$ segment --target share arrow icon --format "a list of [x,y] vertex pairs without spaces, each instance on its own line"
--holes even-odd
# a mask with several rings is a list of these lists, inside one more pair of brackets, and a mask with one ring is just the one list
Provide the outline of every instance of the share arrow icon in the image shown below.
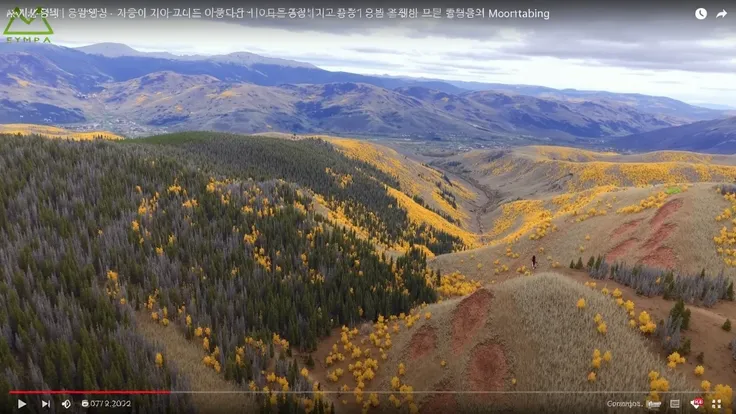
[[726,14],[727,16],[727,12],[724,8],[721,13],[720,11],[716,16],[716,18],[725,18]]

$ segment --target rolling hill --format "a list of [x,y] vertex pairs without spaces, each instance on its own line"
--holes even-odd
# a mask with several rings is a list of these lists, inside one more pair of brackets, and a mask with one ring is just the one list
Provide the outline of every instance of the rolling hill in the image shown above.
[[631,108],[642,112],[665,115],[678,118],[684,118],[694,121],[707,120],[721,118],[733,112],[733,108],[723,107],[712,105],[708,107],[692,105],[671,98],[629,93],[617,93],[602,91],[592,91],[569,89],[558,89],[529,85],[510,85],[493,83],[449,81],[453,85],[475,91],[492,90],[504,93],[516,94],[563,101],[576,102],[582,101],[609,102],[630,106]]
[[511,88],[488,91],[469,91],[442,82],[368,76],[323,70],[308,64],[244,53],[203,57],[139,52],[120,44],[102,44],[76,49],[47,45],[10,44],[0,52],[0,123],[95,124],[125,135],[137,135],[129,129],[160,131],[201,129],[245,133],[276,131],[425,138],[448,140],[489,140],[501,144],[550,142],[582,144],[684,124],[721,115],[718,111],[697,108],[663,98],[598,93],[524,95]]
[[237,52],[224,55],[205,56],[199,55],[177,55],[166,52],[140,52],[124,44],[112,43],[99,43],[86,46],[74,48],[87,54],[98,55],[114,58],[129,56],[138,57],[146,57],[172,60],[193,61],[208,61],[238,64],[247,67],[257,64],[263,64],[294,68],[319,69],[314,65],[307,63],[283,59],[266,57],[246,52]]
[[42,135],[49,138],[65,139],[78,141],[99,139],[112,140],[121,140],[125,138],[107,131],[74,131],[56,127],[28,124],[0,124],[0,134],[26,135]]
[[[533,140],[537,137],[551,137],[575,143],[577,137],[598,138],[650,130],[680,123],[678,120],[633,112],[625,107],[611,108],[589,102],[566,104],[524,96],[513,97],[492,92],[477,92],[455,95],[419,87],[388,89],[364,83],[341,83],[262,86],[249,83],[225,82],[209,74],[189,75],[169,71],[155,72],[121,82],[102,83],[93,91],[86,88],[79,90],[76,75],[56,67],[44,57],[29,55],[10,55],[4,57],[23,60],[5,66],[38,67],[44,78],[17,69],[6,74],[0,96],[7,104],[5,111],[0,112],[0,122],[14,123],[20,117],[59,123],[88,121],[97,123],[109,118],[130,119],[140,124],[177,130],[200,129],[251,133],[265,131],[355,134],[365,135],[427,137],[455,140],[525,137]],[[22,112],[22,108],[33,106],[33,111]]]
[[690,124],[637,134],[615,139],[611,144],[621,149],[637,151],[676,150],[693,151],[718,154],[733,154],[736,150],[736,116],[731,118],[698,122]]
[[[732,408],[736,341],[725,325],[736,317],[733,288],[736,248],[736,189],[729,184],[736,173],[735,158],[676,151],[629,155],[553,147],[524,147],[508,151],[471,151],[424,165],[409,154],[372,143],[332,137],[291,136],[287,139],[189,131],[134,140],[74,141],[5,134],[0,144],[0,238],[9,242],[0,246],[0,315],[12,339],[0,342],[0,361],[10,374],[0,378],[0,407],[13,405],[7,390],[45,387],[121,389],[127,387],[200,391],[231,390],[214,404],[195,395],[136,398],[135,408],[209,413],[227,407],[278,412],[446,412],[482,410],[491,405],[508,411],[592,412],[602,403],[588,394],[561,394],[581,390],[606,394],[627,388],[626,399],[642,403],[695,395],[720,399],[727,410]],[[535,392],[535,399],[510,398],[506,391]],[[539,269],[529,269],[532,254],[539,259]]]

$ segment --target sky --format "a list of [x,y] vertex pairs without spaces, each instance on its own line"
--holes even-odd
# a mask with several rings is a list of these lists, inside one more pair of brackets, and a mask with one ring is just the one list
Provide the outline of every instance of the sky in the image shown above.
[[208,20],[171,19],[167,20],[54,20],[54,43],[69,46],[80,46],[103,42],[123,43],[139,51],[165,51],[177,54],[223,54],[241,51],[308,62],[327,70],[371,74],[496,83],[539,85],[562,89],[600,90],[666,96],[696,104],[705,103],[736,107],[736,8],[723,19],[715,19],[720,7],[711,7],[707,20],[696,20],[694,7],[663,12],[654,10],[619,12],[600,10],[550,10],[549,19],[497,19],[451,20],[447,19],[383,20],[332,19],[320,21],[289,19],[249,19],[228,22]]

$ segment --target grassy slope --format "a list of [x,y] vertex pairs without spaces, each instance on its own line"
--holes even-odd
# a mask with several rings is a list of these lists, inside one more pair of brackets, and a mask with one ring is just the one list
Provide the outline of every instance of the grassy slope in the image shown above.
[[121,140],[123,137],[108,131],[95,131],[79,132],[51,126],[28,124],[0,124],[0,134],[19,134],[23,135],[40,134],[52,138],[57,138],[77,140],[89,140],[94,139],[98,136],[102,136],[103,139],[114,140]]
[[[533,355],[533,359],[520,361],[517,367],[518,385],[521,390],[610,391],[649,391],[648,373],[653,370],[660,372],[670,381],[670,390],[684,391],[696,389],[693,383],[689,385],[680,373],[671,373],[667,371],[662,360],[648,349],[647,343],[637,331],[627,326],[628,319],[626,313],[609,298],[556,274],[542,274],[528,278],[520,278],[500,286],[496,289],[511,293],[516,305],[515,311],[507,311],[510,318],[506,325],[515,328],[516,334],[511,331],[507,337],[509,349],[520,350],[527,349],[527,355]],[[604,398],[582,394],[542,396],[531,405],[538,407],[574,407],[579,413],[602,410]],[[589,383],[586,376],[591,370],[591,362],[594,349],[599,349],[601,353],[610,350],[613,356],[610,364],[603,363],[602,367],[596,371],[597,376],[594,384]],[[608,332],[604,335],[597,332],[593,317],[599,312],[607,324]],[[615,394],[616,399],[642,401],[646,394]],[[586,308],[582,310],[576,308],[576,301],[582,297],[586,302]]]
[[[503,279],[503,275],[494,275],[495,259],[507,265],[512,271],[522,265],[531,266],[531,256],[535,254],[541,263],[541,269],[548,269],[555,260],[566,267],[572,259],[576,260],[581,256],[585,262],[592,255],[605,255],[627,240],[636,240],[620,258],[630,262],[639,261],[654,249],[665,247],[672,250],[672,262],[679,271],[690,273],[699,272],[703,267],[710,273],[717,273],[724,268],[723,258],[718,255],[713,240],[724,223],[715,222],[714,217],[730,204],[712,190],[716,185],[704,183],[692,186],[687,191],[667,197],[665,201],[682,200],[681,206],[661,222],[654,220],[658,210],[654,207],[638,213],[617,213],[613,210],[635,204],[662,189],[632,189],[599,195],[601,203],[593,202],[583,211],[610,203],[612,207],[606,215],[590,217],[578,223],[572,214],[560,215],[551,221],[559,230],[549,232],[540,240],[531,240],[523,234],[513,246],[512,251],[519,254],[519,258],[506,257],[506,244],[486,246],[479,249],[440,256],[434,259],[435,265],[445,271],[459,270],[468,276],[486,281]],[[649,240],[655,240],[651,248],[642,248]],[[516,231],[520,226],[518,222],[508,232]],[[628,230],[624,223],[637,223]],[[662,226],[669,229],[668,234],[663,233]]]
[[[643,401],[649,389],[648,372],[657,370],[670,381],[670,390],[697,390],[697,383],[686,379],[682,372],[668,372],[660,356],[648,348],[647,341],[634,329],[627,327],[627,314],[609,298],[560,275],[549,273],[518,279],[485,289],[493,295],[481,316],[466,314],[464,304],[475,300],[480,291],[469,297],[447,300],[421,310],[421,317],[410,329],[402,322],[398,333],[391,332],[392,345],[386,361],[379,360],[380,365],[376,377],[365,389],[366,398],[372,390],[391,391],[391,379],[396,376],[414,388],[414,402],[429,407],[442,402],[445,409],[472,411],[490,403],[517,408],[554,410],[572,407],[579,412],[602,409],[607,398],[583,394],[537,395],[534,399],[518,398],[509,399],[499,395],[462,394],[463,391],[478,389],[489,378],[504,372],[495,390],[542,391],[638,391],[644,394],[616,395],[617,398]],[[347,366],[356,362],[348,356],[344,362],[324,368],[324,360],[334,342],[341,346],[337,332],[333,337],[322,343],[316,354],[318,366],[315,370],[329,389],[334,390],[347,383],[351,391],[355,384]],[[593,351],[596,347],[602,352],[610,350],[613,356],[612,363],[601,366],[595,384],[587,381]],[[459,320],[474,316],[476,320],[465,344],[457,347],[454,329]],[[480,346],[498,345],[503,351],[506,364],[488,359]],[[605,336],[597,332],[593,319],[594,313],[601,313],[608,325],[608,332]],[[346,374],[336,383],[329,382],[325,374],[337,368],[343,368]],[[481,362],[492,369],[481,379],[473,375],[473,366]],[[359,409],[351,392],[338,397],[347,401],[344,406],[348,411]],[[367,325],[352,342],[358,344],[376,330]],[[583,311],[576,309],[576,301],[581,297],[586,298],[587,306]],[[407,367],[405,375],[399,376],[396,369],[401,362]],[[449,396],[430,392],[438,390],[462,392]],[[390,405],[387,395],[382,395],[381,407]],[[430,320],[424,317],[426,313],[432,314]],[[368,346],[375,354],[378,348]]]
[[[720,329],[726,319],[736,320],[736,302],[722,301],[712,308],[688,307],[691,311],[690,328],[682,333],[692,341],[692,351],[686,363],[681,369],[691,379],[699,380],[706,379],[715,384],[736,384],[736,374],[731,366],[733,362],[733,358],[725,345],[733,338],[733,334]],[[643,310],[649,313],[654,320],[662,320],[667,318],[673,306],[673,302],[662,297],[648,297],[636,295],[635,290],[610,280],[602,282],[593,280],[586,272],[568,269],[561,269],[559,273],[583,285],[587,282],[596,282],[596,289],[600,290],[605,287],[610,291],[618,288],[627,300],[631,299],[635,304],[637,313]],[[704,356],[703,364],[706,373],[700,378],[696,378],[693,372],[696,366],[701,364],[694,356],[702,352]],[[652,343],[651,348],[665,357],[665,352]]]
[[[222,376],[200,362],[203,357],[202,348],[195,343],[188,340],[178,329],[168,329],[151,320],[150,315],[140,312],[136,312],[137,324],[137,332],[159,349],[168,361],[172,361],[180,372],[190,380],[192,390],[200,391],[205,393],[192,395],[192,402],[200,413],[212,413],[230,410],[232,413],[236,410],[253,410],[257,408],[257,403],[251,396],[242,392],[243,388],[225,380]],[[218,395],[216,399],[210,394],[206,394],[207,391],[231,391],[233,394]]]

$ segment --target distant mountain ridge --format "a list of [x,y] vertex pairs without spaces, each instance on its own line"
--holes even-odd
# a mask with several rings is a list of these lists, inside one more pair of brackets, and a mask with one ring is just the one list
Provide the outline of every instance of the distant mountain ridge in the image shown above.
[[[531,85],[518,85],[423,78],[414,78],[402,76],[384,76],[378,78],[399,80],[450,93],[459,93],[463,91],[485,91],[489,90],[560,100],[574,100],[579,99],[613,101],[619,103],[626,103],[643,112],[658,113],[674,117],[678,117],[694,121],[714,119],[724,116],[723,111],[736,111],[736,108],[720,105],[693,105],[667,97],[628,93],[618,93],[603,91],[594,91],[570,89],[560,89]],[[225,55],[177,55],[166,52],[140,52],[124,44],[112,43],[99,43],[75,49],[91,54],[96,54],[110,57],[133,56],[153,57],[177,60],[209,60],[243,64],[245,66],[257,63],[306,68],[320,69],[313,64],[291,60],[267,57],[245,52],[238,52]],[[372,82],[364,82],[381,86]]]
[[256,64],[264,64],[298,68],[320,69],[313,64],[284,59],[262,56],[247,52],[237,52],[224,55],[178,55],[166,52],[144,52],[138,51],[126,45],[117,43],[100,43],[87,46],[73,48],[88,54],[99,55],[107,57],[123,57],[128,56],[158,58],[164,59],[188,61],[201,61],[205,60],[240,64],[247,67]]
[[673,99],[603,92],[563,91],[531,86],[497,85],[498,90],[470,91],[443,81],[380,77],[327,71],[305,63],[266,57],[244,52],[218,56],[178,56],[167,53],[141,52],[121,44],[105,43],[75,49],[49,45],[21,44],[7,44],[0,52],[0,123],[66,123],[98,122],[110,118],[174,130],[205,128],[233,132],[312,132],[459,140],[524,137],[573,143],[578,139],[605,139],[684,124],[705,117],[722,116],[722,112],[692,106]]
[[724,119],[697,122],[691,124],[651,131],[615,139],[611,144],[620,149],[637,151],[677,150],[722,154],[736,154],[736,116]]

